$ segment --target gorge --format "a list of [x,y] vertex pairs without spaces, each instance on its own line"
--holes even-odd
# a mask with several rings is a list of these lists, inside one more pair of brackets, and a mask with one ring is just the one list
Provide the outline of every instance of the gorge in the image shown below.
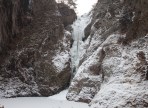
[[0,0],[0,99],[0,104],[7,108],[37,108],[41,107],[46,108],[128,108],[148,108],[148,0],[64,0]]

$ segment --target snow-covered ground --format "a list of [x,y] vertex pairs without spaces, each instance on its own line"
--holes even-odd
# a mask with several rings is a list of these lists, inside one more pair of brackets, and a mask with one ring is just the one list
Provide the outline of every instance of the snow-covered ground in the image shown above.
[[39,97],[31,98],[33,97],[29,98],[25,97],[26,98],[22,98],[6,99],[1,99],[0,102],[3,106],[4,105],[5,108],[88,108],[88,105],[83,103],[70,102],[66,101],[52,100],[51,99],[42,97],[38,98]]
[[0,99],[0,103],[2,106],[3,104],[5,108],[89,108],[88,105],[88,104],[83,103],[71,102],[66,100],[66,98],[67,90],[65,90],[58,94],[50,97],[24,97],[16,98],[4,99]]

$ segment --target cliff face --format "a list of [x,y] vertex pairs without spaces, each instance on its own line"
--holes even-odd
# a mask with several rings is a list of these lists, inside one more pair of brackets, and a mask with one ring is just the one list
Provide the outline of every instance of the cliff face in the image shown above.
[[[14,1],[8,0],[0,0],[0,17],[1,15],[0,20],[0,51],[1,53],[3,48],[6,49],[6,48],[9,49],[10,45],[9,47],[8,43],[12,42],[15,37],[16,39],[16,35],[22,32],[21,31],[20,29],[25,25],[30,22],[31,18],[31,12],[30,5],[31,5],[29,1],[30,0],[22,0],[24,1],[16,0],[12,0]],[[3,51],[5,51],[4,49]]]
[[148,91],[147,93],[148,87],[148,37],[147,39],[148,31],[148,21],[147,12],[148,4],[147,0],[99,0],[95,7],[93,11],[92,20],[91,22],[85,30],[84,47],[85,50],[81,57],[78,71],[76,75],[71,83],[68,94],[67,95],[67,99],[76,101],[80,101],[90,103],[91,108],[132,108],[130,107],[139,108],[148,108]]
[[47,96],[52,95],[58,92],[68,86],[70,79],[71,75],[70,70],[71,70],[70,65],[70,53],[69,55],[71,35],[68,31],[64,30],[61,13],[59,11],[56,2],[53,0],[0,0],[0,43],[1,51],[0,60],[1,58],[0,67],[0,97],[4,97],[27,96]]

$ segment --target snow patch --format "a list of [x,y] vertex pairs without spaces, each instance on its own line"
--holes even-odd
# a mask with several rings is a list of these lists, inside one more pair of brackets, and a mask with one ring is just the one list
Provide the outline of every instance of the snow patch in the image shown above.
[[[70,44],[70,39],[71,33],[65,30],[65,34],[62,40],[61,42],[60,40],[61,46],[59,46],[59,50],[58,50],[56,51],[56,55],[54,56],[53,57],[52,61],[54,66],[56,67],[57,71],[57,72],[61,72],[64,68],[66,68],[67,65],[65,64],[69,62],[70,58],[70,54],[68,48],[69,50]],[[62,50],[61,52],[60,50],[61,48]]]
[[60,52],[59,54],[59,52],[55,55],[57,56],[54,56],[52,61],[54,64],[55,67],[56,65],[57,72],[61,72],[66,66],[66,64],[69,60],[70,56],[68,51],[64,51],[66,52]]

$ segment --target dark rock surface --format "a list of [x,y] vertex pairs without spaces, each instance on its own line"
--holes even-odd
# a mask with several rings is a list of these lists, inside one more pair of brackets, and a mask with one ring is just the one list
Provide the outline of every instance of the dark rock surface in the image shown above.
[[[12,46],[8,44],[11,43],[12,43],[13,39],[16,38],[16,35],[21,33],[21,28],[29,23],[32,19],[32,15],[31,15],[32,13],[30,8],[31,4],[29,4],[29,0],[22,0],[24,1],[16,0],[0,0],[0,51],[2,54],[2,49],[5,48],[3,49],[8,49]],[[6,51],[4,50],[3,50],[4,53]]]
[[146,0],[134,0],[130,1],[126,0],[124,2],[123,12],[122,16],[119,21],[120,21],[121,32],[124,33],[126,32],[126,36],[124,41],[122,42],[126,44],[127,44],[133,40],[138,38],[146,36],[146,35],[148,32],[148,1]]
[[58,8],[62,17],[62,20],[65,27],[73,23],[74,21],[75,19],[76,21],[77,16],[74,10],[73,9],[69,9],[71,8],[63,3],[59,3],[58,6]]

